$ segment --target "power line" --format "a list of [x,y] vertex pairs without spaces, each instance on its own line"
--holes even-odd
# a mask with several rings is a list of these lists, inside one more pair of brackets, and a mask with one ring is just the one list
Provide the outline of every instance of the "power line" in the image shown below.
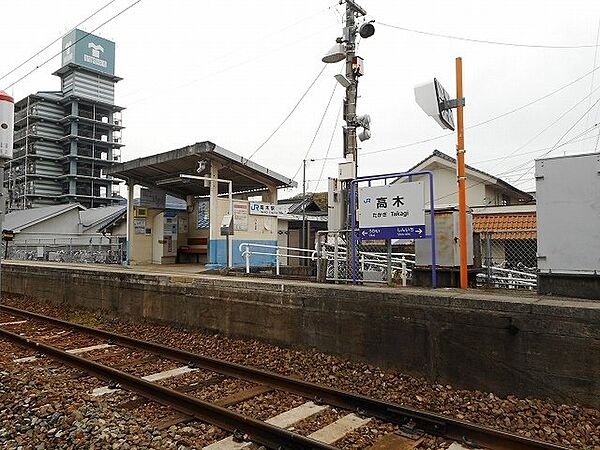
[[534,141],[561,120],[578,106],[593,95],[594,92],[600,89],[600,85],[598,87],[588,94],[586,95],[567,110],[560,115],[552,122],[540,131],[534,136],[526,142],[514,150],[503,157],[498,164],[502,164],[504,161],[524,148]]
[[[583,75],[564,85],[540,97],[520,106],[501,114],[469,126],[465,127],[465,129],[472,129],[489,123],[524,109],[549,97],[569,87],[585,78],[600,69],[600,65],[599,65]],[[410,147],[424,143],[430,142],[454,135],[453,131],[444,134],[410,143],[392,147],[365,152],[361,155],[367,155],[381,153]]]
[[[598,48],[596,46],[594,53],[594,55],[592,67],[596,66],[598,52]],[[593,73],[591,78],[590,89],[590,95],[592,92],[594,87],[595,77],[595,73]],[[600,37],[600,18],[599,20],[597,29],[596,44],[597,45],[598,45]],[[586,118],[586,122],[585,126],[587,127],[589,118],[589,113]],[[588,107],[591,103],[591,96],[590,96],[588,104]]]
[[413,29],[384,23],[376,21],[377,24],[387,27],[413,33],[448,39],[464,41],[483,44],[488,44],[514,47],[531,48],[554,49],[574,49],[593,48],[597,48],[599,45],[555,45],[535,44],[515,43],[478,39],[449,35]]
[[342,158],[328,158],[334,137],[336,133],[343,105],[343,103],[341,103],[336,115],[336,119],[330,139],[328,145],[325,158],[323,158],[323,163],[319,175],[318,182],[314,190],[318,192],[318,188],[323,175],[324,170],[327,160],[334,159],[344,159]]
[[257,147],[247,159],[249,160],[263,147],[264,147],[277,132],[287,121],[291,116],[309,92],[325,70],[328,65],[324,64],[320,71],[302,95],[298,101],[284,119],[267,138],[264,142]]
[[[43,48],[8,72],[0,77],[0,81],[1,80],[7,77],[39,55],[56,43],[62,39],[62,35],[60,37],[54,40]],[[76,28],[84,23],[99,13],[117,0],[111,0],[103,6],[81,21],[71,28],[72,29]]]
[[[552,147],[544,147],[542,148],[537,148],[533,150],[521,153],[517,155],[513,154],[509,156],[503,156],[484,160],[480,160],[471,162],[472,165],[480,164],[485,163],[503,160],[516,157],[519,157],[531,154],[538,153],[551,148]],[[591,139],[595,139],[597,137],[595,136],[589,136],[585,138],[579,139],[574,138],[560,145],[560,147],[573,143],[577,143],[586,141]],[[588,130],[588,131],[583,133],[583,134],[587,133],[596,129],[595,125]]]
[[[521,169],[528,166],[535,162],[529,160],[524,163],[518,164],[518,165],[499,173],[493,176],[499,178],[508,175],[514,174]],[[595,125],[586,131],[576,136],[570,140],[566,142],[561,144],[554,149],[562,147],[574,142],[574,140],[590,131],[599,124],[595,124]],[[436,202],[443,199],[456,195],[459,191],[455,191],[435,199]],[[522,177],[531,171],[530,167],[525,173],[517,172],[520,176],[518,179],[511,183],[511,185],[521,180]],[[481,181],[466,187],[467,191],[468,190],[475,187],[485,183],[485,181]],[[586,99],[584,98],[578,103],[580,103]]]
[[142,1],[143,0],[137,0],[95,28],[78,39],[70,45],[66,47],[59,52],[55,54],[33,69],[6,87],[4,90],[8,89],[24,79],[30,75],[38,69],[42,67],[56,57],[62,54],[63,51],[74,46],[80,41],[110,22],[118,17]]
[[303,158],[303,161],[298,169],[292,178],[295,179],[306,160],[310,152],[323,123],[330,106],[338,84],[336,81],[322,116],[308,148]]
[[[289,49],[290,43],[286,43],[282,45],[264,52],[257,56],[254,55],[247,59],[208,74],[202,77],[193,79],[182,84],[170,87],[171,92],[179,91],[182,88],[190,86],[198,82],[208,79],[244,65],[256,62],[268,56],[272,53],[284,49]],[[329,29],[331,27],[326,27],[304,37],[299,39],[295,39],[294,43],[302,42],[314,36],[321,34],[325,29]],[[134,105],[148,99],[154,99],[155,95],[148,95],[143,97],[135,99],[133,102],[128,102],[128,106]],[[124,95],[128,97],[141,91],[146,91],[143,89]],[[219,58],[216,61],[223,59]]]
[[[219,75],[230,70],[250,63],[254,63],[259,60],[267,56],[271,53],[276,52],[282,49],[291,47],[289,42],[282,45],[265,51],[258,55],[252,55],[252,57],[228,66],[199,78],[195,78],[177,86],[171,86],[171,91],[177,90],[205,80],[214,76]],[[267,34],[258,39],[258,43],[268,38],[287,30],[305,21],[313,18],[321,14],[332,7],[328,7],[323,9],[316,13],[299,20],[276,31]],[[227,59],[228,57],[241,51],[247,56],[247,48],[240,49],[238,44],[236,49],[231,50],[215,59],[211,60],[211,64]],[[326,28],[320,29],[311,34],[306,34],[300,39],[295,39],[294,43],[298,43],[320,34],[325,30],[330,30],[328,25]],[[155,98],[151,95],[139,98],[132,102],[128,102],[129,105],[133,105],[150,98]],[[127,98],[140,92],[146,91],[146,89],[139,89],[125,94],[122,98]]]
[[[498,177],[502,176],[504,178],[517,177],[526,171],[520,169],[531,164],[535,161],[529,161],[527,161],[494,176]],[[596,129],[600,124],[595,124],[595,125],[580,133],[576,136],[567,141],[560,144],[555,150],[571,144],[585,141],[591,139],[595,139],[597,136],[589,136],[585,138],[579,139],[578,138]],[[516,157],[540,152],[552,148],[550,147],[544,147],[513,156]],[[321,161],[326,160],[328,161],[345,159],[341,157],[334,157],[332,158],[315,158],[310,161]],[[505,158],[503,157],[489,159],[472,162],[473,165],[482,163],[495,161]],[[313,182],[322,181],[326,179],[321,173],[317,179],[313,179],[305,180],[308,182]],[[470,187],[474,187],[484,183],[485,182],[477,182]],[[457,191],[452,193],[439,198],[444,198],[457,193]]]
[[[594,108],[600,101],[600,96],[580,117],[563,135],[559,138],[552,148],[538,157],[538,158],[542,158],[548,155],[554,151],[557,147],[560,142],[570,131],[574,129],[577,124],[588,114],[590,110]],[[531,171],[531,168],[527,173],[521,176],[517,181],[521,180],[525,175]],[[597,125],[595,123],[594,127]]]

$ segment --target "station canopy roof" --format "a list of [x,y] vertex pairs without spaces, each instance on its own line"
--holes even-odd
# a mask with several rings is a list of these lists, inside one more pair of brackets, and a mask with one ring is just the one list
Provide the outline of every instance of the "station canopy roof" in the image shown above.
[[[264,191],[269,187],[297,187],[296,182],[273,171],[231,152],[209,141],[205,141],[178,149],[117,164],[108,170],[108,174],[121,179],[153,189],[160,189],[177,197],[184,198],[188,195],[199,196],[209,195],[208,183],[197,180],[184,179],[180,178],[181,174],[196,175],[210,177],[210,164],[216,162],[220,164],[219,179],[232,180],[234,193],[259,192]],[[219,192],[225,194],[228,190],[227,183],[219,183]],[[205,167],[200,173],[196,170],[200,167]]]

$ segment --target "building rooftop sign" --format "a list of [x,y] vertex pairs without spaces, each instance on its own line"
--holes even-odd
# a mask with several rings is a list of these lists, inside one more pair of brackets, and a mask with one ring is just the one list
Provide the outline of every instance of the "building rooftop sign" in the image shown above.
[[106,39],[88,33],[82,30],[74,29],[62,38],[62,67],[66,66],[70,64],[74,64],[90,70],[107,74],[114,75],[115,55],[115,43]]

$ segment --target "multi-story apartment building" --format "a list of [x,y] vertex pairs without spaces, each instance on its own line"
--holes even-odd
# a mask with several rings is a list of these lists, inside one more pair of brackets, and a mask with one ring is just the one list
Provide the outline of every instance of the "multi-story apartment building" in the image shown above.
[[120,115],[124,108],[114,105],[114,86],[121,78],[114,76],[114,63],[115,43],[80,30],[72,30],[63,40],[62,67],[53,74],[61,78],[61,91],[43,91],[30,95],[15,103],[14,148],[13,158],[5,167],[5,185],[9,190],[9,209],[14,210],[54,204],[78,202],[87,207],[111,205],[119,201],[117,180],[107,175],[107,168],[120,160],[122,122]]

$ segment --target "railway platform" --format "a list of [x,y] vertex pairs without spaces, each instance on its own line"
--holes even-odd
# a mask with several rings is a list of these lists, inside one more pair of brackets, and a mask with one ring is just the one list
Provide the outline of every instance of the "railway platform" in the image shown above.
[[596,408],[600,407],[600,380],[600,302],[507,292],[473,290],[398,288],[320,284],[310,282],[207,275],[188,268],[128,268],[57,263],[8,261],[3,263],[2,280],[4,292],[32,297],[43,301],[97,311],[134,320],[146,320],[205,330],[230,336],[256,339],[289,347],[310,348],[424,376],[429,379],[474,389],[572,402]]

